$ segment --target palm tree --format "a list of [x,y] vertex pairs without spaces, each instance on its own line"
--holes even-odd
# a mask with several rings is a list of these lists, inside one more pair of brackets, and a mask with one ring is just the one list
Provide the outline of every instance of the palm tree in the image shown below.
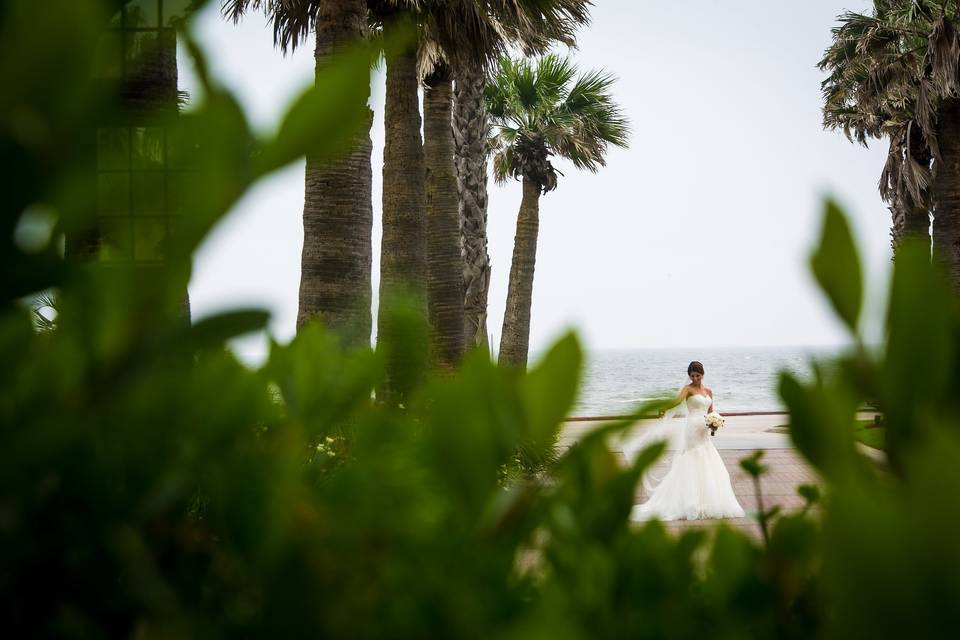
[[560,41],[572,46],[575,29],[589,22],[590,0],[527,0],[518,2],[486,2],[486,11],[496,17],[501,38],[491,43],[483,60],[469,57],[460,61],[455,67],[453,119],[463,273],[464,299],[464,338],[466,345],[477,345],[487,349],[487,304],[490,276],[490,263],[487,251],[487,172],[489,124],[484,97],[487,75],[486,59],[494,60],[501,53],[504,40],[521,47],[527,55],[544,53],[553,41]]
[[[420,64],[424,81],[424,159],[426,170],[427,283],[428,311],[433,332],[433,358],[435,365],[444,370],[457,366],[467,343],[473,343],[478,332],[485,335],[485,327],[465,314],[465,306],[478,316],[485,315],[486,293],[482,278],[487,271],[485,220],[486,125],[481,119],[479,132],[467,129],[478,124],[469,104],[454,118],[454,78],[459,70],[485,70],[489,60],[497,58],[512,43],[527,49],[543,50],[556,39],[571,43],[574,28],[584,20],[586,0],[439,0],[418,3],[417,10],[421,26]],[[452,123],[457,121],[469,124],[455,137]],[[465,184],[484,187],[481,195],[474,191],[463,193]],[[482,304],[465,304],[465,290],[471,301],[482,295]],[[459,176],[455,162],[458,147],[461,170]],[[479,274],[482,286],[478,287],[475,275]]]
[[[497,31],[496,25],[485,11],[483,0],[371,0],[369,4],[375,22],[385,23],[383,16],[391,17],[399,11],[417,25],[418,48],[405,58],[387,56],[387,136],[406,141],[408,149],[421,144],[422,155],[407,154],[407,162],[391,164],[385,149],[384,183],[384,268],[395,264],[417,265],[407,271],[407,282],[416,290],[426,292],[426,309],[431,329],[431,360],[436,368],[448,370],[456,366],[463,354],[463,288],[451,113],[453,89],[450,61],[467,59],[482,60]],[[388,201],[390,187],[408,188],[414,196],[405,201],[408,225],[393,214]],[[423,143],[419,139],[420,115],[415,109],[419,79],[423,81]],[[389,290],[398,279],[382,271],[381,300],[389,300]],[[402,96],[413,96],[407,109],[391,108],[391,104],[399,104]],[[397,80],[391,83],[391,66],[395,66],[403,61],[403,72],[394,74]],[[391,117],[391,111],[402,116],[396,122]]]
[[[401,305],[413,305],[415,313],[426,318],[425,284],[426,280],[425,173],[420,110],[417,39],[397,50],[384,51],[386,78],[385,105],[385,138],[382,173],[382,229],[377,340],[380,348],[392,340],[402,340],[393,323],[394,311]],[[403,25],[410,27],[413,23],[411,2],[389,1],[383,2],[368,2],[371,24],[375,29],[385,29]],[[397,378],[403,374],[402,352],[390,348],[383,350],[387,355],[385,383],[377,394],[382,400],[387,398],[397,390]]]
[[[381,28],[399,20],[412,18],[419,26],[418,74],[413,74],[413,48],[387,53],[386,133],[384,162],[383,219],[384,232],[381,260],[381,310],[386,310],[397,295],[418,295],[426,277],[430,315],[434,336],[434,359],[440,367],[454,367],[464,349],[463,311],[464,301],[463,264],[457,175],[453,157],[454,139],[450,124],[453,90],[452,69],[486,70],[486,61],[502,53],[510,42],[529,50],[543,50],[556,39],[572,44],[573,30],[585,21],[589,0],[393,0],[367,0],[367,18],[371,27]],[[236,19],[249,9],[264,9],[274,25],[274,38],[284,51],[295,48],[304,40],[315,23],[320,30],[322,18],[331,12],[321,0],[224,0],[224,11]],[[473,126],[473,132],[457,139],[482,138],[482,145],[469,142],[456,147],[470,152],[473,177],[471,184],[484,185],[483,194],[470,200],[485,199],[486,123],[474,114],[483,110],[465,103],[467,117],[458,119]],[[466,227],[475,231],[466,235],[468,247],[480,242],[482,261],[486,262],[485,205]],[[434,138],[424,146],[419,139],[420,119],[416,107],[417,75],[426,78],[424,131]],[[301,293],[301,312],[304,308],[304,285],[308,280],[306,252],[316,244],[307,242],[305,217],[304,272]],[[379,334],[390,332],[381,319]],[[422,174],[426,176],[426,190],[420,188]],[[431,238],[430,247],[425,249],[424,235]],[[481,290],[485,315],[486,287]],[[474,104],[483,94],[475,90]],[[431,266],[425,269],[423,252]]]
[[833,41],[818,66],[830,74],[823,83],[825,128],[842,130],[850,140],[866,145],[869,139],[889,138],[890,150],[880,181],[880,193],[893,212],[892,231],[894,250],[907,235],[926,236],[932,209],[934,254],[947,266],[955,286],[960,289],[960,136],[960,42],[957,32],[957,1],[907,0],[875,0],[872,15],[847,12],[839,17],[840,24],[833,29]]
[[[371,142],[369,130],[372,125],[372,113],[367,105],[368,92],[346,108],[366,113],[369,124],[356,137],[349,150],[336,160],[330,161],[308,152],[306,157],[305,190],[303,216],[304,232],[297,326],[319,317],[347,342],[360,345],[369,344],[371,328],[372,192]],[[368,30],[366,0],[223,0],[223,12],[237,21],[248,9],[264,9],[273,24],[275,42],[285,52],[301,46],[312,29],[315,33],[316,70],[322,69],[338,51],[366,37]]]
[[425,72],[424,113],[425,158],[427,170],[427,251],[428,305],[434,333],[435,362],[442,368],[455,367],[467,345],[486,344],[486,306],[490,272],[486,235],[486,177],[488,125],[484,108],[483,87],[489,62],[497,59],[512,44],[529,52],[543,52],[556,40],[572,45],[574,29],[587,21],[588,0],[450,0],[424,4],[426,40],[431,46],[421,60]]
[[[426,315],[429,301],[431,325],[434,329],[434,360],[441,368],[453,367],[464,349],[457,337],[462,330],[461,277],[457,239],[456,197],[451,134],[443,131],[444,108],[449,129],[449,92],[440,87],[425,93],[424,130],[431,142],[425,146],[420,135],[421,125],[418,90],[425,69],[439,68],[431,77],[435,82],[445,78],[440,50],[455,51],[459,57],[484,55],[481,43],[495,34],[495,26],[485,18],[475,0],[366,0],[366,19],[370,28],[380,30],[403,24],[416,26],[417,39],[397,50],[386,49],[385,142],[383,164],[381,270],[378,339],[389,340],[394,337],[391,319],[395,305],[412,303]],[[324,5],[318,0],[299,0],[293,3],[272,2],[270,8],[277,33],[277,24],[292,24],[302,36],[313,15],[319,15]],[[381,394],[388,396],[402,363],[387,362],[387,379]],[[432,238],[429,253],[425,238]]]
[[[301,263],[301,277],[297,325],[301,326],[310,319],[320,317],[348,342],[362,345],[369,344],[371,328],[372,194],[371,140],[369,130],[372,125],[372,113],[367,105],[369,91],[348,108],[367,113],[368,123],[347,153],[335,161],[319,160],[310,153],[306,156],[304,220],[304,240]],[[367,32],[365,0],[330,0],[320,4],[315,23],[315,58],[318,71],[335,53],[365,37]]]
[[463,267],[464,342],[466,346],[477,345],[487,349],[487,304],[490,276],[490,261],[487,249],[487,141],[489,124],[484,99],[486,73],[482,65],[464,64],[458,69],[454,92],[453,124],[459,212],[460,239]]
[[452,99],[452,76],[448,65],[441,60],[424,79],[424,147],[426,175],[427,265],[427,293],[430,322],[433,332],[433,360],[440,369],[450,369],[458,364],[464,352],[463,325],[463,275],[459,236],[459,217],[451,119]]
[[[480,0],[372,0],[368,3],[373,24],[380,27],[404,18],[417,25],[418,46],[386,57],[387,72],[383,208],[383,219],[379,335],[389,338],[390,306],[395,295],[413,295],[418,304],[423,291],[432,332],[432,359],[436,367],[447,370],[457,365],[463,352],[463,290],[455,169],[453,163],[453,138],[451,126],[452,78],[448,61],[481,60],[499,39],[497,27]],[[417,105],[417,92],[420,78],[424,84],[424,142],[420,141],[420,115]]]
[[[482,60],[499,39],[497,25],[485,10],[482,0],[369,0],[368,5],[373,26],[381,28],[404,19],[416,25],[417,46],[386,54],[387,77],[385,119],[386,133],[383,174],[383,232],[378,336],[391,339],[391,307],[396,301],[412,299],[429,316],[432,332],[431,353],[434,366],[448,370],[456,365],[463,353],[462,264],[460,254],[456,182],[453,160],[453,141],[451,125],[452,81],[448,60]],[[419,80],[424,84],[424,141],[420,141]],[[391,378],[404,364],[390,361],[384,393],[391,393]]]
[[488,85],[486,93],[487,106],[493,126],[494,176],[501,185],[511,177],[522,180],[523,192],[518,218],[499,356],[500,364],[525,367],[527,360],[534,271],[539,220],[539,198],[557,187],[557,172],[550,160],[550,156],[559,156],[571,161],[576,168],[595,172],[605,164],[605,155],[609,145],[626,147],[629,129],[627,120],[613,100],[611,89],[614,77],[599,70],[578,75],[576,67],[569,59],[550,54],[535,61],[502,59],[499,70]]

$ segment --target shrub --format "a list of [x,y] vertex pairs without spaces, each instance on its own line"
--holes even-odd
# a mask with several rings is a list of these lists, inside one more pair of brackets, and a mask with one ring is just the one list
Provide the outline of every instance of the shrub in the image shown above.
[[[64,4],[56,20],[39,3],[7,2],[2,13],[4,95],[0,144],[6,162],[4,228],[13,230],[32,207],[48,206],[57,214],[52,243],[40,248],[18,244],[14,232],[0,235],[4,277],[0,305],[0,605],[5,626],[13,636],[272,637],[844,637],[941,636],[960,626],[960,510],[958,506],[960,431],[953,383],[960,368],[960,315],[956,297],[922,246],[901,249],[892,281],[886,349],[874,357],[856,340],[860,311],[859,262],[842,213],[829,202],[813,271],[854,337],[855,349],[806,384],[784,373],[779,389],[791,412],[792,440],[823,478],[823,487],[798,489],[809,502],[823,495],[820,509],[764,516],[768,542],[723,526],[671,535],[656,521],[639,527],[628,524],[637,479],[661,451],[648,449],[628,468],[619,467],[606,439],[631,425],[628,420],[596,430],[549,465],[550,482],[503,481],[501,471],[521,450],[528,461],[547,461],[577,388],[582,353],[574,335],[563,337],[528,374],[500,369],[476,353],[452,377],[423,374],[426,332],[416,317],[398,317],[397,343],[348,351],[319,325],[306,326],[289,345],[273,345],[267,364],[253,371],[239,364],[225,346],[230,337],[265,326],[265,313],[242,309],[185,325],[178,312],[193,250],[211,227],[255,181],[325,137],[322,123],[338,122],[336,91],[366,80],[368,53],[348,53],[291,112],[274,139],[257,139],[232,96],[207,78],[205,101],[188,117],[169,124],[197,153],[194,169],[203,188],[187,195],[184,224],[160,269],[63,260],[54,239],[85,227],[95,209],[84,176],[89,176],[89,156],[51,152],[89,134],[110,107],[109,95],[85,76],[107,5],[90,0]],[[856,451],[850,427],[856,408],[869,397],[886,416],[889,466],[879,466]],[[382,386],[385,353],[410,356],[403,406],[372,401],[371,391]],[[23,295],[56,290],[57,323],[38,332]],[[24,137],[23,122],[39,122],[54,138]],[[249,163],[235,157],[238,145],[256,149]],[[56,37],[36,38],[37,24],[54,27]]]

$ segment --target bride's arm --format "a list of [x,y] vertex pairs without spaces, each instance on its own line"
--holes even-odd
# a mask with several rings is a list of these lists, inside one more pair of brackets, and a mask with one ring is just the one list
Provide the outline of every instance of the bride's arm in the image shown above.
[[707,413],[713,413],[714,411],[713,397],[713,393],[711,389],[708,388],[707,391],[710,397],[711,402],[709,407],[707,411]]

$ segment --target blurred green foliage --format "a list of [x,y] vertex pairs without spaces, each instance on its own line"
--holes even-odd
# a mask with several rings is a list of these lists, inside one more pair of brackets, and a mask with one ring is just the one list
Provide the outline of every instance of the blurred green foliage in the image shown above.
[[[335,98],[367,81],[368,52],[358,48],[325,72],[269,139],[255,138],[236,99],[205,72],[201,50],[183,33],[204,82],[204,102],[166,126],[194,152],[195,188],[188,193],[181,224],[161,268],[63,259],[57,239],[85,226],[97,211],[87,151],[100,121],[113,108],[109,91],[88,79],[98,36],[118,2],[62,2],[53,16],[42,3],[14,0],[0,9],[0,63],[7,88],[0,96],[3,181],[0,312],[0,614],[9,637],[498,637],[502,638],[743,637],[941,637],[960,629],[960,464],[960,424],[954,382],[960,369],[960,314],[956,298],[923,246],[905,247],[898,256],[888,314],[889,340],[876,358],[856,338],[861,292],[859,260],[841,209],[828,203],[822,240],[811,264],[857,346],[834,366],[818,368],[809,382],[784,373],[779,387],[789,408],[795,445],[822,476],[822,485],[797,488],[809,505],[798,513],[764,513],[765,541],[726,527],[671,535],[656,521],[640,527],[627,523],[638,478],[661,451],[652,448],[624,469],[607,444],[629,421],[607,425],[560,454],[555,447],[562,420],[575,402],[582,355],[575,336],[563,337],[529,373],[501,370],[476,353],[452,376],[431,376],[426,370],[426,331],[417,317],[398,311],[396,343],[349,351],[319,325],[307,325],[289,345],[273,345],[267,364],[255,371],[240,365],[224,345],[230,337],[265,326],[263,311],[242,309],[183,326],[176,313],[195,247],[254,181],[326,139],[333,154],[352,120]],[[850,427],[865,397],[885,413],[889,463],[877,463],[857,450]],[[404,406],[376,403],[370,392],[382,385],[386,356],[406,359]],[[45,242],[25,242],[22,228],[41,206],[55,222]],[[53,290],[40,304],[56,308],[55,321],[39,326],[23,296]],[[760,457],[744,462],[762,486]]]

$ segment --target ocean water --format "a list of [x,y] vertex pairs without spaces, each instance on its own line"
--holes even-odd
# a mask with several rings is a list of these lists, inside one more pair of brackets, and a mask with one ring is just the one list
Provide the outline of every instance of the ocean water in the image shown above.
[[687,382],[686,369],[690,361],[699,360],[705,367],[704,383],[713,390],[718,411],[781,411],[784,407],[777,393],[778,375],[781,370],[789,370],[803,377],[810,376],[810,359],[822,360],[835,357],[841,350],[819,347],[769,347],[765,348],[722,348],[595,350],[587,353],[579,399],[573,416],[624,415],[644,401],[673,394]]

